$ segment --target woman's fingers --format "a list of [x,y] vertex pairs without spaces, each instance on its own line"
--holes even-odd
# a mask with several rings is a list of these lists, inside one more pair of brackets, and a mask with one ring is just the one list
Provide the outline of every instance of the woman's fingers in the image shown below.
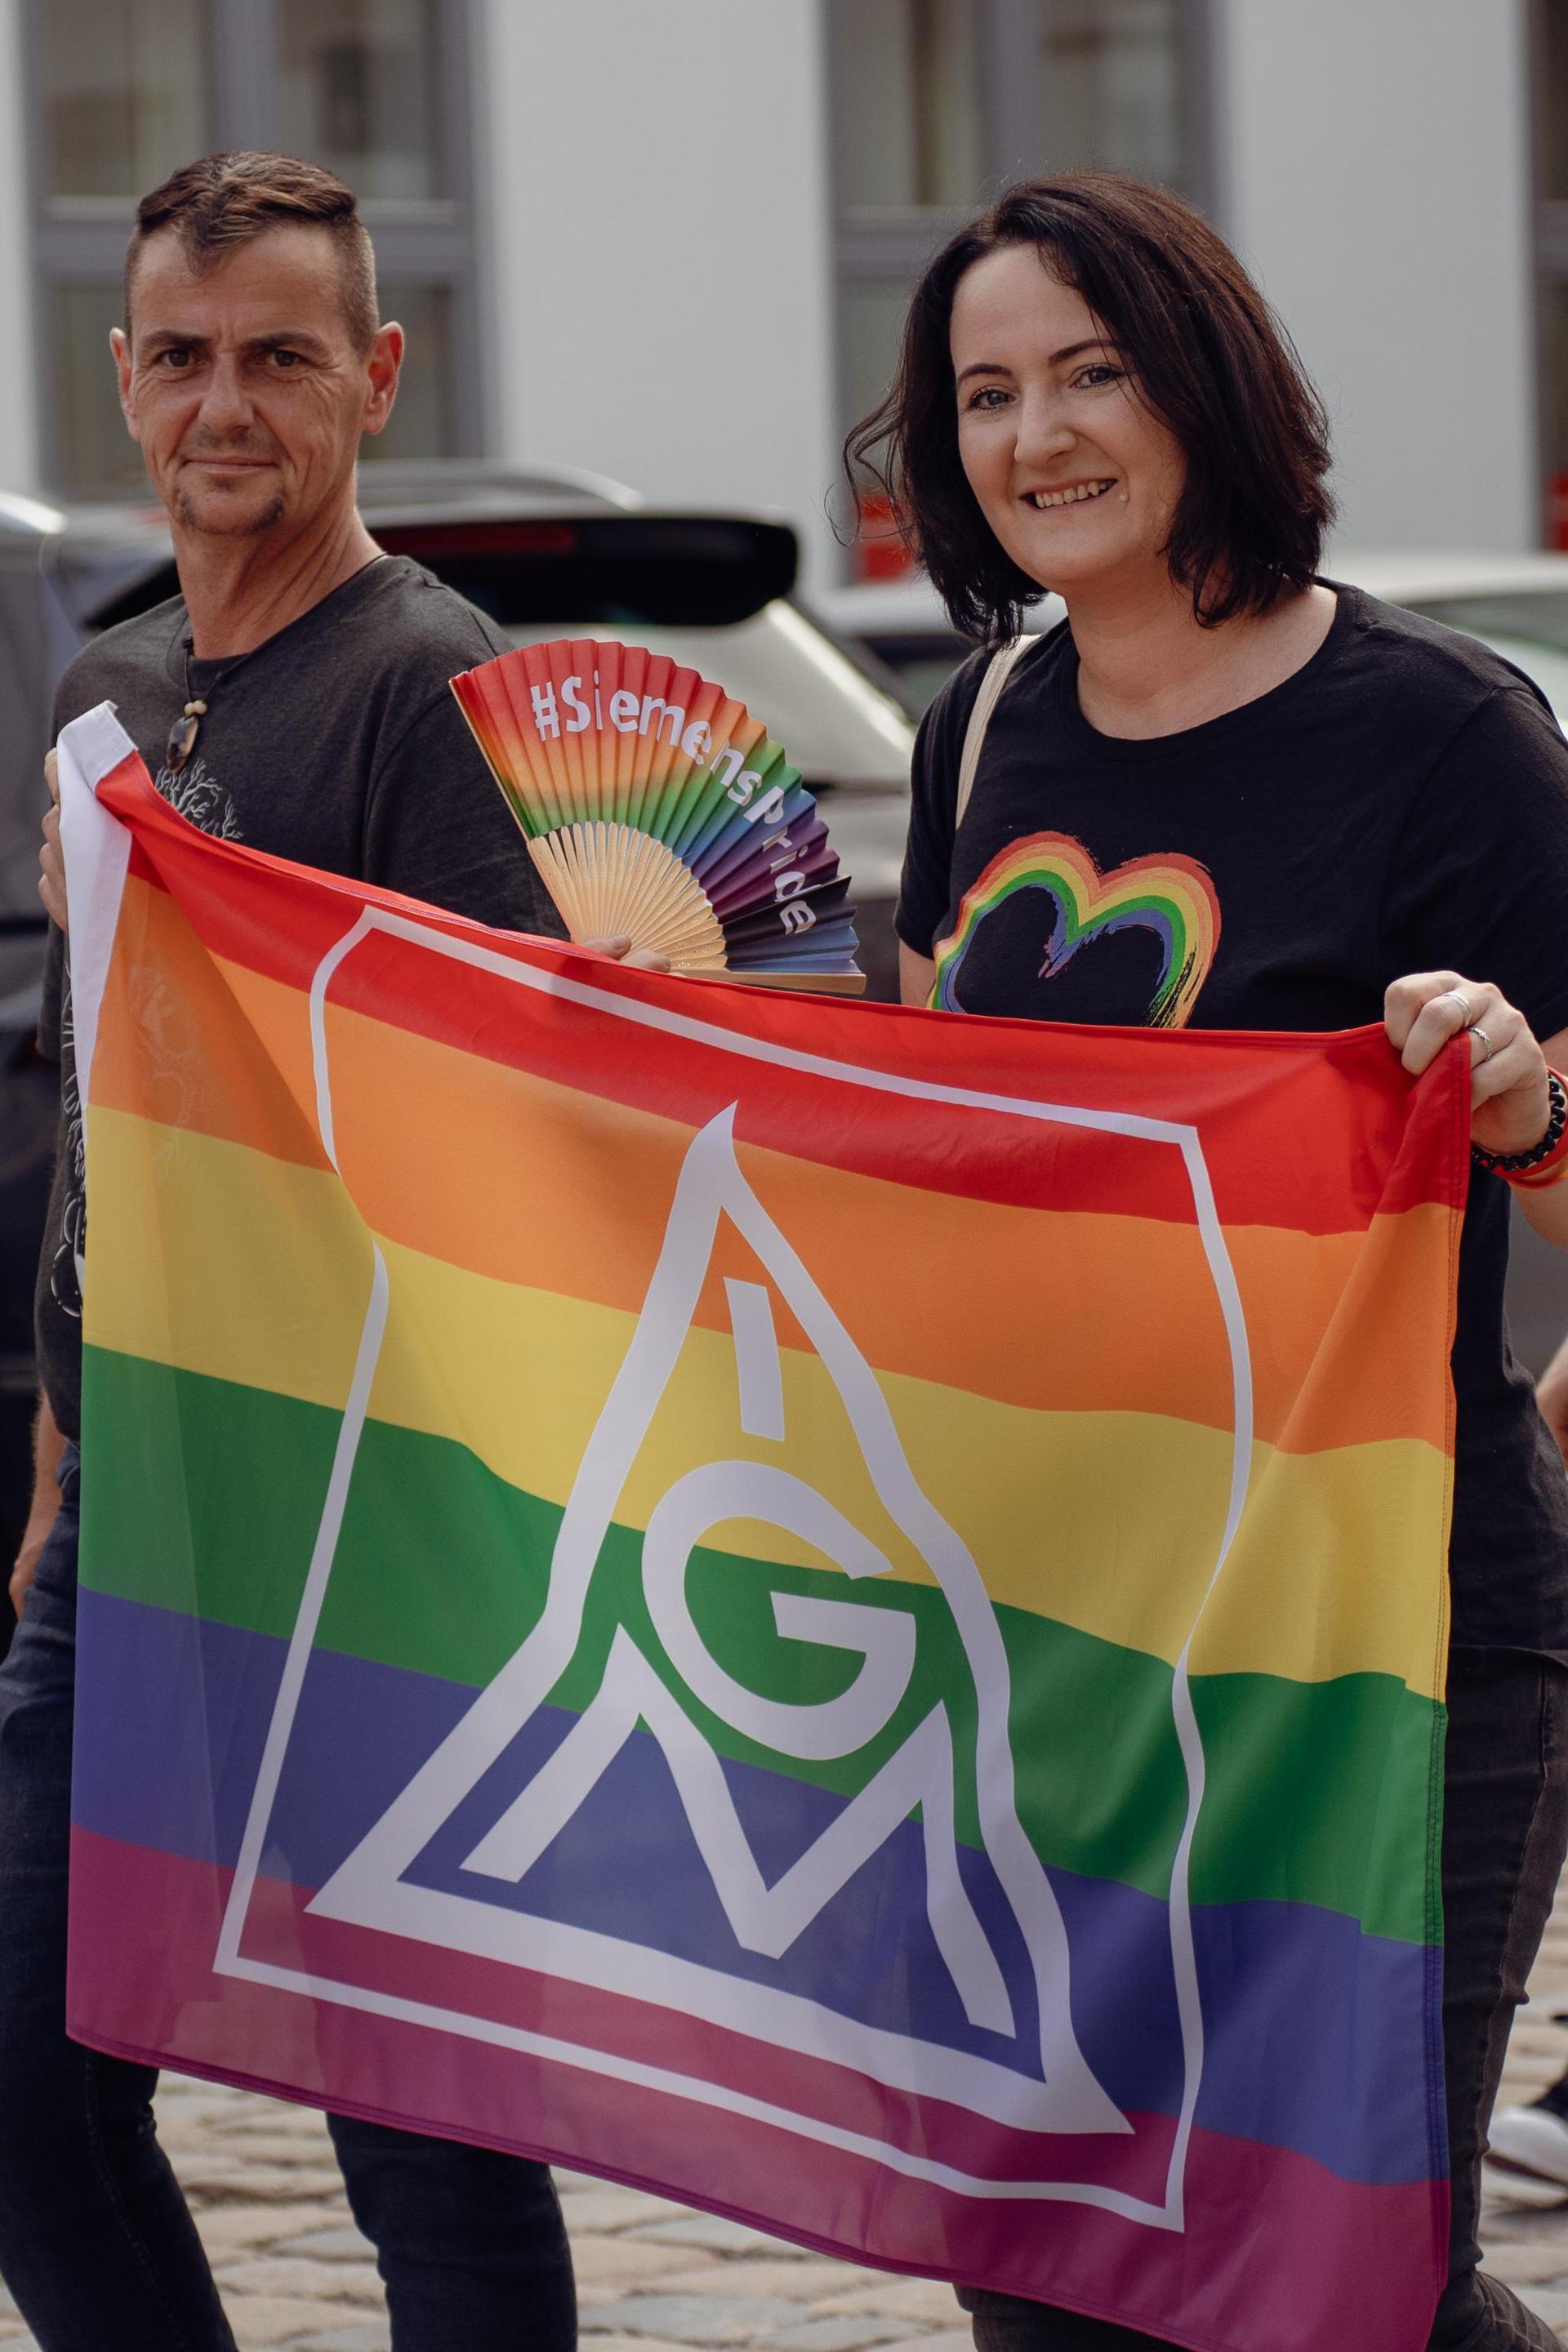
[[1390,985],[1385,997],[1385,1030],[1406,1071],[1417,1076],[1429,1067],[1445,1045],[1465,1030],[1468,1031],[1474,1140],[1486,1151],[1506,1155],[1533,1149],[1546,1130],[1550,1111],[1546,1066],[1540,1045],[1524,1017],[1495,986],[1449,971],[1405,975]]
[[1467,982],[1455,971],[1411,974],[1392,982],[1385,994],[1385,1030],[1407,1073],[1417,1076],[1427,1068],[1444,1045],[1478,1018],[1483,1001],[1496,996],[1497,992]]

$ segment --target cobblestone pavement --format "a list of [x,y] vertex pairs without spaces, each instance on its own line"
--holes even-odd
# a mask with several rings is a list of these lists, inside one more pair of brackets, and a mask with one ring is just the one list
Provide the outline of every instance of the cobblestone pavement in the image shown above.
[[[712,2219],[656,2197],[568,2174],[559,2175],[578,2277],[584,2352],[673,2352],[673,2347],[767,2352],[884,2352],[918,2343],[921,2352],[969,2352],[970,2338],[948,2287],[818,2257],[727,2221]],[[390,2341],[371,2251],[352,2226],[321,2116],[250,2095],[167,2076],[159,2097],[161,2132],[194,2206],[241,2350],[289,2346],[295,2352],[387,2352]],[[1568,2340],[1568,2197],[1496,2172],[1490,2177],[1486,2231],[1489,2263]],[[1503,2099],[1529,2097],[1568,2067],[1568,1878],[1532,1979],[1532,2000],[1513,2035]],[[8,2352],[29,2352],[31,2341],[0,2291],[0,2341]]]

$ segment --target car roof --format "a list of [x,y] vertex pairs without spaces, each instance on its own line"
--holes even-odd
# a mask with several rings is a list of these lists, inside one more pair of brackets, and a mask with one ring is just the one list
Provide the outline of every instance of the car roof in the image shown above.
[[[417,534],[440,528],[566,523],[612,530],[620,521],[655,533],[664,520],[689,534],[706,523],[777,544],[770,560],[779,593],[794,583],[795,534],[774,514],[688,507],[663,515],[624,483],[581,468],[517,468],[488,461],[444,461],[373,462],[362,466],[359,483],[360,508],[373,532]],[[40,566],[50,577],[61,604],[78,628],[100,628],[175,592],[173,549],[164,509],[153,501],[59,502],[0,491],[0,570],[12,573]]]
[[592,511],[631,512],[642,509],[646,503],[638,493],[609,477],[581,469],[514,468],[488,461],[441,460],[426,463],[371,461],[361,466],[359,480],[360,506],[366,518],[386,522],[442,515],[529,517]]
[[1384,601],[1408,604],[1512,593],[1535,593],[1554,590],[1568,591],[1568,554],[1545,551],[1502,552],[1468,551],[1362,549],[1334,546],[1324,564],[1328,577],[1363,588]]
[[[1568,590],[1568,553],[1358,548],[1335,546],[1324,562],[1326,577],[1360,587],[1385,602],[1415,605],[1481,597]],[[842,635],[894,637],[953,635],[937,592],[922,574],[910,574],[896,581],[870,582],[816,590],[810,597],[811,608]],[[1059,599],[1049,595],[1029,610],[1026,627],[1034,635],[1054,626],[1066,611]]]
[[[443,518],[531,518],[591,512],[610,514],[639,511],[645,503],[637,492],[609,477],[575,469],[521,469],[476,461],[433,461],[428,464],[373,462],[361,468],[359,502],[367,519],[384,525]],[[111,501],[58,501],[0,489],[0,554],[52,541],[59,552],[167,555],[169,544],[168,522],[161,506],[148,499]]]
[[[923,574],[912,573],[897,580],[871,582],[813,589],[805,599],[815,615],[845,637],[952,637],[956,634],[934,587]],[[1038,635],[1055,625],[1066,614],[1060,599],[1050,594],[1027,612],[1026,633]]]

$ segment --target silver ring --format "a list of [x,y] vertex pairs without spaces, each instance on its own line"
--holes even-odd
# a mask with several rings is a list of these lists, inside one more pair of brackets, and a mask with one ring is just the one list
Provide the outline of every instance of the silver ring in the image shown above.
[[1464,1018],[1464,1026],[1468,1029],[1474,1025],[1474,1018],[1468,1000],[1463,992],[1458,988],[1450,988],[1441,992],[1443,996],[1450,997],[1460,1003]]
[[1476,1066],[1483,1066],[1492,1055],[1496,1049],[1484,1029],[1478,1024],[1471,1024],[1468,1032],[1479,1041],[1484,1049]]

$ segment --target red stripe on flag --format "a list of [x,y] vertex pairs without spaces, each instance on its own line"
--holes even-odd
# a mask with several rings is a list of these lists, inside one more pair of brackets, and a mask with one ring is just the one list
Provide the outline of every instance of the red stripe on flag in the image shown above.
[[[138,764],[116,770],[100,796],[136,830],[132,872],[171,891],[210,950],[301,991],[365,906],[384,908],[535,971],[591,986],[638,1013],[675,1014],[717,1034],[710,1045],[557,997],[533,997],[537,1018],[518,1020],[515,983],[379,935],[353,952],[331,984],[331,999],[477,1055],[699,1126],[736,1101],[738,1055],[752,1042],[921,1083],[1028,1099],[1031,1063],[1055,1098],[1080,1107],[1197,1124],[1222,1220],[1317,1233],[1361,1229],[1373,1215],[1434,1198],[1458,1207],[1467,1180],[1468,1089],[1455,1056],[1412,1092],[1379,1030],[1270,1037],[1188,1030],[1173,1034],[957,1018],[933,1022],[892,1007],[853,1005],[661,979],[461,920],[416,902],[205,836],[167,808]],[[751,1056],[767,1081],[745,1093],[735,1126],[745,1141],[896,1181],[1022,1205],[1085,1208],[1189,1223],[1192,1192],[1174,1148],[845,1085]],[[962,1159],[952,1150],[956,1119],[964,1121]]]
[[[226,1872],[73,1831],[73,1923],[68,2030],[90,2046],[401,2126],[556,2160],[676,2195],[829,2252],[924,2274],[974,2282],[1112,2319],[1209,2352],[1422,2352],[1447,2261],[1447,2184],[1373,2189],[1344,2183],[1306,2158],[1198,2130],[1188,2150],[1184,2226],[1156,2229],[1087,2206],[961,2195],[793,2131],[563,2063],[209,1971],[229,1882]],[[786,2080],[757,2044],[775,2100]],[[701,2027],[662,2011],[673,2032]],[[678,2065],[680,2046],[671,2038],[661,2063]],[[568,2017],[564,2004],[546,2023],[559,2032]]]

